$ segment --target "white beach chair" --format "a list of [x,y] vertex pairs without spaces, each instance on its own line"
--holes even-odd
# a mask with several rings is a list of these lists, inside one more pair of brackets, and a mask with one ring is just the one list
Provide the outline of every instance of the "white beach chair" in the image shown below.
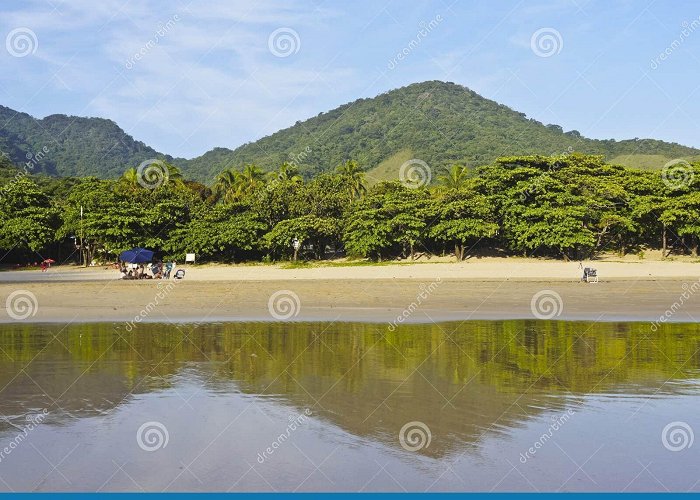
[[586,283],[597,283],[599,282],[597,273],[597,269],[591,268],[586,268],[584,271]]

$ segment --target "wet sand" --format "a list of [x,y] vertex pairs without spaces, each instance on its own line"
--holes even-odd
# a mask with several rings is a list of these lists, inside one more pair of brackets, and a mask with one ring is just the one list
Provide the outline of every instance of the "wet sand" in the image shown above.
[[317,279],[200,281],[187,279],[180,281],[131,281],[109,280],[46,282],[20,281],[0,283],[0,322],[99,322],[104,321],[159,322],[270,321],[313,321],[428,322],[477,319],[543,319],[613,321],[653,321],[671,310],[670,322],[695,322],[700,316],[700,286],[696,278],[618,279],[592,284],[581,283],[576,280],[481,280],[457,278],[395,279],[351,279]]

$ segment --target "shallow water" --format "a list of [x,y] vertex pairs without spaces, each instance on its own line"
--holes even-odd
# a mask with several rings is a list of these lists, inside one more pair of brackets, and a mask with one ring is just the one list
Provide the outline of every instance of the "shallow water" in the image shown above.
[[700,446],[692,446],[692,430],[700,428],[700,326],[675,324],[652,333],[648,324],[525,321],[479,322],[401,326],[392,332],[385,325],[302,323],[272,324],[142,325],[128,333],[122,325],[2,325],[0,333],[0,490],[268,491],[483,490],[697,490]]

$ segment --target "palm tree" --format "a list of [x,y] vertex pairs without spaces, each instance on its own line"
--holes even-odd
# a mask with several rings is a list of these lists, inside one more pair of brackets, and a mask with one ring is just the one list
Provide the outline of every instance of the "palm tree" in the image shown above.
[[264,173],[260,168],[253,164],[246,164],[242,172],[238,174],[238,193],[242,196],[246,196],[252,194],[257,189],[264,184]]
[[365,174],[364,172],[355,161],[349,160],[338,166],[335,170],[346,180],[348,192],[351,200],[358,199],[368,192],[364,182],[365,180]]
[[212,188],[213,193],[217,201],[221,200],[226,203],[235,201],[237,195],[236,193],[239,173],[235,169],[231,168],[218,174]]
[[449,169],[445,168],[445,174],[439,176],[439,181],[443,187],[449,190],[458,190],[465,186],[468,176],[468,171],[467,167],[455,164]]
[[298,167],[292,163],[284,162],[277,172],[271,173],[271,177],[275,180],[282,181],[282,182],[287,181],[294,183],[300,183],[304,180],[299,173]]
[[166,162],[163,162],[167,170],[168,174],[168,180],[178,185],[184,185],[184,179],[180,169],[176,166]]
[[119,180],[120,183],[125,186],[134,191],[139,189],[140,185],[138,181],[139,177],[136,168],[131,167],[127,169]]
[[154,161],[139,174],[139,169],[133,167],[126,170],[120,179],[120,183],[132,191],[137,191],[141,189],[158,187],[167,182],[172,182],[176,185],[180,186],[184,185],[184,180],[179,168],[169,163],[162,161]]

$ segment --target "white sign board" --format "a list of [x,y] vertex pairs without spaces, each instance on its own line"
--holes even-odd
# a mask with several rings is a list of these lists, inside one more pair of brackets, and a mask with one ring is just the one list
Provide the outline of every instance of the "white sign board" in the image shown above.
[[188,263],[194,263],[195,261],[195,254],[193,253],[187,253],[186,255],[185,262]]

